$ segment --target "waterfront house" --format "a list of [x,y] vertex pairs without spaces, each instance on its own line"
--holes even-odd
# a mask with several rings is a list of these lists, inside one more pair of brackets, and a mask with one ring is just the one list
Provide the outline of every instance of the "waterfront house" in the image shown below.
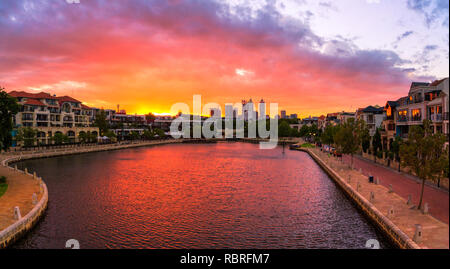
[[369,130],[369,132],[370,136],[374,136],[376,129],[381,127],[383,121],[384,115],[384,109],[383,107],[373,106],[369,106],[367,107],[358,109],[356,116],[355,116],[357,120],[362,120],[366,123]]
[[394,141],[396,134],[396,125],[397,111],[396,109],[398,105],[398,101],[387,101],[387,102],[384,108],[384,112],[385,112],[381,127],[381,131],[380,132],[382,140],[383,149],[390,149],[393,141]]
[[[80,101],[68,96],[57,97],[44,92],[36,93],[29,93],[22,91],[13,91],[8,94],[16,99],[21,106],[20,111],[13,117],[13,121],[15,128],[26,127],[30,127],[37,130],[37,144],[52,144],[51,138],[56,134],[60,133],[68,136],[70,142],[78,142],[80,134],[85,133],[91,133],[98,135],[99,131],[97,127],[91,127],[91,121],[93,113],[92,109],[84,105]],[[13,145],[21,145],[16,140]]]
[[449,94],[448,78],[446,78],[432,83],[414,82],[411,84],[408,96],[399,99],[397,109],[396,130],[396,134],[403,138],[407,138],[411,126],[423,124],[423,120],[427,119],[431,121],[434,133],[443,133],[448,135],[449,131],[448,122],[448,112],[449,107],[448,102],[448,92]]

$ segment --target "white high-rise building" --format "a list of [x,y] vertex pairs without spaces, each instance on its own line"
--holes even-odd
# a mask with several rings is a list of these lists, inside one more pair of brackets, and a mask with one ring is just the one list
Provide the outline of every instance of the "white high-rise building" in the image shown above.
[[265,119],[266,117],[266,111],[265,102],[262,98],[259,104],[259,108],[258,109],[259,115],[258,119]]

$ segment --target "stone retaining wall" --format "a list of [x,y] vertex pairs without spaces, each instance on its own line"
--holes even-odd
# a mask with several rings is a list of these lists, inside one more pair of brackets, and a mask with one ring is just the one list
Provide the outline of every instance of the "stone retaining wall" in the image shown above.
[[337,184],[345,193],[372,222],[376,224],[379,229],[398,247],[402,249],[420,249],[420,247],[412,240],[391,221],[385,216],[365,198],[357,192],[343,179],[332,169],[314,153],[307,149],[299,148],[298,150],[306,152],[312,157]]

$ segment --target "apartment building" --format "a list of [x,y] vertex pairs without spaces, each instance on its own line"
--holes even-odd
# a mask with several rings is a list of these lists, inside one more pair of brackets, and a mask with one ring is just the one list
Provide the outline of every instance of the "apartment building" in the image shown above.
[[374,136],[376,132],[377,128],[380,128],[382,124],[384,117],[384,109],[385,108],[381,107],[367,106],[369,107],[358,109],[355,115],[356,120],[364,120],[368,127],[370,136]]
[[318,127],[319,130],[323,130],[326,126],[326,117],[324,115],[320,115],[322,116],[318,117],[318,123],[317,121]]
[[356,116],[354,112],[347,112],[343,111],[339,113],[336,114],[338,114],[337,119],[338,119],[340,123],[344,123],[348,121],[350,119],[355,119]]
[[387,101],[387,102],[384,108],[384,112],[385,112],[383,120],[381,127],[381,132],[380,132],[382,140],[383,148],[389,150],[391,147],[393,141],[394,141],[396,134],[396,128],[397,110],[396,110],[399,104],[400,100],[400,99],[396,101]]
[[13,117],[13,121],[16,128],[25,127],[31,127],[37,130],[37,140],[39,144],[51,144],[51,138],[57,133],[66,134],[71,142],[78,142],[80,133],[91,133],[98,135],[98,128],[91,126],[91,119],[93,115],[92,109],[73,98],[68,96],[57,97],[44,92],[36,93],[29,93],[22,91],[11,91],[9,95],[16,98],[21,106],[20,112]]
[[434,133],[443,133],[448,135],[449,131],[449,110],[448,98],[449,92],[448,78],[446,78],[432,83],[414,82],[411,84],[408,96],[399,99],[396,116],[396,134],[403,138],[407,138],[411,126],[423,124],[423,120],[427,119],[431,121]]

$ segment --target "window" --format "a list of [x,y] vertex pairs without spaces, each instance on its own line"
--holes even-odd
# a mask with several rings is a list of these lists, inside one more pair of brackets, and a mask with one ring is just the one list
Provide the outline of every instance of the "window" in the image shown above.
[[407,110],[401,110],[399,111],[398,112],[398,117],[397,121],[402,122],[407,121]]
[[411,121],[421,121],[422,119],[421,114],[421,110],[419,109],[415,109],[411,110]]

